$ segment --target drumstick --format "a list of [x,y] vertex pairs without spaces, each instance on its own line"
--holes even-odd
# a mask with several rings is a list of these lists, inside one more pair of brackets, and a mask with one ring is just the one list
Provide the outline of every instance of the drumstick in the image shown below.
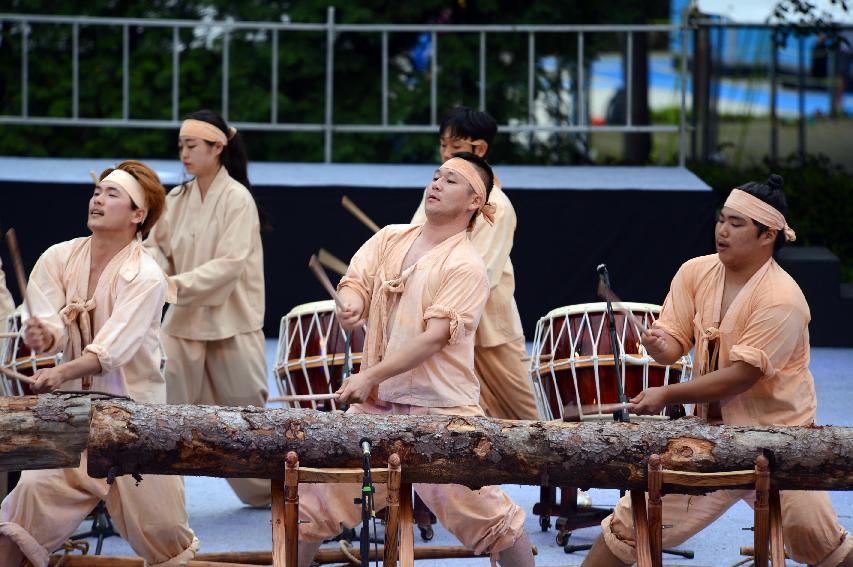
[[348,265],[321,247],[318,253],[318,260],[320,264],[334,271],[342,276],[346,275],[347,267],[348,269]]
[[309,267],[313,272],[324,288],[334,301],[339,308],[343,309],[343,305],[338,296],[328,277],[319,263],[317,256],[312,254],[312,255],[309,261]]
[[30,309],[27,297],[27,281],[18,245],[14,228],[10,228],[6,233],[6,241],[12,260],[13,267],[22,298],[23,305],[30,317],[35,316]]
[[626,403],[590,404],[578,407],[572,403],[563,407],[563,421],[574,422],[580,421],[582,415],[595,415],[599,413],[605,414],[609,414],[626,409],[630,408],[632,404]]
[[375,233],[380,230],[379,226],[375,223],[353,202],[345,195],[344,195],[341,202],[343,206],[357,218],[366,226]]
[[602,281],[600,279],[597,292],[599,296],[614,305],[614,309],[623,313],[633,325],[642,331],[647,330],[647,326],[626,307],[620,308],[623,303],[622,300]]
[[24,375],[4,367],[0,367],[0,372],[9,378],[17,380],[20,382],[25,383],[31,385],[35,384],[34,380]]
[[300,395],[290,395],[274,397],[267,399],[268,403],[285,402],[319,401],[332,400],[337,400],[340,396],[336,393],[328,393],[324,394]]
[[15,338],[19,336],[19,332],[0,332],[0,339],[2,339]]
[[97,187],[99,184],[99,180],[94,170],[90,170],[90,172],[89,172],[95,186]]

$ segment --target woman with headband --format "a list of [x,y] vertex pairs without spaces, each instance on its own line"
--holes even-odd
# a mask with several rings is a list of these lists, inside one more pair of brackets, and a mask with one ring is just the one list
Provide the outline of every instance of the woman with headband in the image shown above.
[[[37,261],[27,287],[28,304],[32,311],[24,329],[24,341],[34,352],[63,353],[62,364],[35,372],[33,389],[40,393],[58,390],[94,390],[131,398],[137,402],[166,403],[166,386],[160,370],[161,355],[158,339],[161,315],[167,293],[167,282],[160,267],[144,250],[140,241],[163,212],[165,192],[155,172],[138,161],[127,161],[103,172],[89,202],[87,226],[93,234],[51,246]],[[47,565],[49,553],[61,546],[102,499],[119,533],[148,565],[166,567],[185,565],[199,545],[187,521],[183,481],[179,477],[147,475],[141,483],[129,476],[119,476],[112,481],[88,477],[85,451],[77,468],[24,471],[17,486],[0,505],[0,565],[19,566],[23,558],[35,566]]]
[[[166,211],[144,244],[163,268],[176,292],[163,322],[162,339],[167,358],[166,375],[169,403],[265,407],[268,393],[266,370],[265,341],[262,329],[265,308],[263,258],[258,209],[250,190],[245,149],[240,135],[217,114],[209,110],[202,110],[189,115],[180,128],[178,145],[181,162],[193,179],[171,190],[166,199]],[[254,479],[228,479],[240,500],[251,506],[265,506],[270,502],[270,481]]]
[[[809,369],[809,308],[798,284],[773,260],[774,252],[797,237],[786,221],[787,205],[780,176],[772,174],[766,182],[750,182],[733,190],[721,210],[715,230],[716,254],[686,261],[675,276],[658,321],[641,338],[649,354],[660,364],[670,365],[695,346],[694,372],[691,381],[645,390],[631,400],[633,414],[658,414],[666,405],[696,403],[697,414],[710,423],[737,426],[809,426],[815,423],[816,401],[814,382]],[[791,558],[799,563],[829,567],[853,565],[853,539],[840,524],[826,492],[781,491],[782,535]],[[741,498],[751,504],[755,492],[747,490],[722,490],[701,496],[674,494],[663,496],[663,523],[671,527],[663,531],[663,547],[676,547],[703,529]],[[635,562],[630,500],[626,497],[619,502],[612,515],[602,522],[603,535],[586,557],[584,565],[620,567]]]

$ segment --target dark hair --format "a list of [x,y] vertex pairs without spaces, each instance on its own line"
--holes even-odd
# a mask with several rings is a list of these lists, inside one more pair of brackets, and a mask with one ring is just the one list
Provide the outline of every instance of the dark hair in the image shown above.
[[[750,194],[767,203],[777,209],[783,216],[787,215],[788,207],[787,201],[783,189],[784,181],[782,177],[776,174],[771,174],[765,182],[749,182],[735,188]],[[778,230],[774,247],[774,252],[776,252],[784,246],[786,242],[783,230]],[[753,223],[757,226],[759,235],[770,229],[767,226],[758,222],[753,219]]]
[[461,106],[454,108],[447,113],[442,120],[439,131],[440,136],[448,135],[454,138],[467,138],[473,140],[481,139],[490,145],[495,137],[498,129],[495,119],[485,112]]
[[[248,178],[248,159],[245,145],[239,132],[235,131],[232,136],[229,132],[229,128],[224,119],[217,113],[208,109],[204,109],[188,114],[185,118],[203,121],[212,124],[221,130],[228,139],[228,143],[223,148],[220,158],[220,162],[227,170],[230,176],[242,184],[251,192],[252,188]],[[213,146],[215,142],[204,140],[208,145]]]
[[[489,164],[482,158],[470,152],[457,152],[451,155],[465,160],[476,166],[485,185],[486,189],[486,194],[483,203],[488,202],[494,182],[494,174]],[[474,212],[469,223],[469,231],[473,226],[476,218],[479,214],[479,210]]]
[[[207,109],[203,109],[188,114],[185,118],[203,121],[212,124],[221,130],[228,140],[220,155],[220,162],[226,169],[231,177],[246,187],[253,196],[259,215],[261,230],[266,231],[272,230],[266,214],[257,203],[254,192],[248,177],[248,158],[245,145],[239,132],[231,130],[223,118],[217,112]],[[208,145],[213,146],[215,142],[204,140]],[[180,190],[186,190],[186,181]]]

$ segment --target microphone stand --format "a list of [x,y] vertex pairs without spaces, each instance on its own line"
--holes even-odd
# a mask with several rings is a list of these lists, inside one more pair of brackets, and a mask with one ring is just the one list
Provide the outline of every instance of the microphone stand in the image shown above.
[[360,442],[363,455],[363,471],[362,494],[360,500],[362,511],[362,529],[360,535],[360,553],[361,565],[365,567],[369,565],[370,531],[369,531],[374,501],[374,494],[375,490],[372,483],[370,460],[370,442],[364,437]]
[[[609,331],[614,360],[614,366],[616,373],[617,379],[619,402],[623,404],[628,402],[624,392],[624,385],[621,364],[621,354],[616,331],[615,319],[610,299],[606,299],[606,309],[609,322]],[[600,264],[597,268],[598,275],[603,284],[612,289],[607,268],[605,264]],[[615,421],[625,422],[629,421],[628,411],[625,407],[614,412],[613,416]]]

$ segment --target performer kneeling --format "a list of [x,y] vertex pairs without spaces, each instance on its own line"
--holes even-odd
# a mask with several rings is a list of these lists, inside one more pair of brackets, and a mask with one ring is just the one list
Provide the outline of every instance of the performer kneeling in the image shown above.
[[[93,235],[52,245],[37,261],[26,292],[33,312],[25,327],[24,340],[35,352],[63,352],[63,364],[34,374],[36,392],[90,389],[129,397],[139,402],[166,403],[166,384],[160,372],[159,322],[168,287],[162,270],[143,248],[140,240],[163,212],[165,191],[154,171],[138,161],[127,161],[103,172],[88,206],[88,226]],[[193,557],[199,544],[188,524],[182,478],[175,476],[145,476],[141,483],[130,477],[117,477],[112,484],[87,476],[85,451],[78,469],[23,471],[19,484],[0,506],[0,565],[17,567],[24,556],[35,567],[47,566],[49,553],[61,546],[99,501],[103,499],[119,533],[149,565],[182,566]]]
[[[787,207],[780,176],[773,175],[764,183],[750,182],[732,191],[721,211],[714,233],[718,254],[695,258],[685,263],[674,277],[659,320],[641,338],[649,354],[662,364],[672,364],[695,344],[694,378],[688,382],[645,390],[632,400],[634,414],[658,414],[666,405],[696,403],[699,415],[710,422],[736,426],[807,426],[814,423],[816,408],[814,382],[809,370],[809,308],[798,284],[773,260],[773,253],[796,236],[784,220]],[[828,567],[853,565],[853,539],[840,524],[826,492],[784,490],[781,495],[783,538],[791,557],[797,562]],[[705,528],[740,499],[753,506],[754,490],[724,490],[701,496],[672,494],[663,496],[663,547],[675,547]],[[602,521],[603,533],[586,558],[583,565],[616,566],[633,563],[635,555],[630,500],[626,497],[621,500],[611,516]]]
[[[482,416],[477,378],[474,372],[474,334],[490,290],[483,260],[471,244],[468,233],[480,214],[490,223],[495,207],[486,201],[494,178],[487,163],[473,154],[461,152],[438,168],[425,200],[426,222],[422,225],[393,225],[383,228],[359,249],[338,287],[344,307],[337,314],[342,325],[350,330],[366,317],[368,329],[361,371],[347,379],[340,391],[341,401],[351,403],[348,413]],[[503,566],[533,566],[531,547],[523,529],[524,513],[498,486],[474,490],[458,485],[417,484],[417,491],[442,524],[473,551],[491,553]],[[300,534],[299,565],[307,567],[323,540],[340,533],[340,523],[352,528],[361,516],[352,499],[359,492],[356,485],[306,485],[300,489]],[[375,500],[377,508],[383,507],[387,494],[385,485],[378,485]]]

